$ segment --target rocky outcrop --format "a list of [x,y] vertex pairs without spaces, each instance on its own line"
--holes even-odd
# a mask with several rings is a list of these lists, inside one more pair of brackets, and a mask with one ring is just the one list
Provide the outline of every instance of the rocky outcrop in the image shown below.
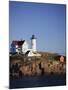
[[22,66],[18,65],[18,63],[12,65],[12,67],[10,69],[10,76],[11,78],[14,77],[20,78],[24,76],[30,76],[39,75],[52,74],[65,74],[66,72],[66,66],[64,62],[62,65],[62,63],[54,61],[52,63],[50,62],[43,61],[39,62],[30,62],[32,63],[25,65],[27,64],[24,64],[20,65]]

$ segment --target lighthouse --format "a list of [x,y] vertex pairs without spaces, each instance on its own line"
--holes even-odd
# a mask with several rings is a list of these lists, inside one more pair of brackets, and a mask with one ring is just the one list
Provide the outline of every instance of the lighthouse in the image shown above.
[[36,39],[35,35],[32,35],[31,39],[31,43],[32,51],[35,52],[36,52]]

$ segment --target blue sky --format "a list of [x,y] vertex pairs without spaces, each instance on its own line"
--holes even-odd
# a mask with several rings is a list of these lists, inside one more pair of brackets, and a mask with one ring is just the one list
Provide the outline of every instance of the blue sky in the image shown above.
[[57,4],[48,4],[38,3],[34,3],[22,2],[10,1],[9,4],[9,41],[11,45],[12,40],[19,40],[23,39],[27,40],[30,45],[30,39],[33,33],[36,36],[37,40],[37,48],[39,51],[52,52],[53,52],[65,55],[65,50],[66,46],[65,41],[66,37],[65,33],[66,35],[66,19],[65,21],[66,17],[66,6],[62,4],[63,5]]

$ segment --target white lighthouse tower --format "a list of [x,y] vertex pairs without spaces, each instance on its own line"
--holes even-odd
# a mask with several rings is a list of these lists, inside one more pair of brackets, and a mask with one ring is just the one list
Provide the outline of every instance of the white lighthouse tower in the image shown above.
[[31,43],[32,51],[35,52],[36,52],[36,39],[35,35],[32,35],[31,39]]

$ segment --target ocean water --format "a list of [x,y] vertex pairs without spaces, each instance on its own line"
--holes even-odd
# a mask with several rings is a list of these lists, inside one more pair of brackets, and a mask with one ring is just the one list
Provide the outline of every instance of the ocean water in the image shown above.
[[10,89],[17,88],[27,88],[32,87],[30,88],[35,87],[40,87],[53,86],[59,86],[66,85],[66,75],[43,75],[39,76],[23,76],[22,78],[14,79],[10,79],[9,85],[10,83],[9,87]]

